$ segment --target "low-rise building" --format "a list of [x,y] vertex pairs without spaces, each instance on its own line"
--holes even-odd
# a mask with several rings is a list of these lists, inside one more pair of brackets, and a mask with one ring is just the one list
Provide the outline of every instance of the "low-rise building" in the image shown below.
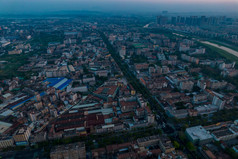
[[17,146],[20,145],[27,145],[28,143],[29,138],[31,134],[31,128],[29,127],[23,127],[19,129],[14,133],[13,138]]
[[213,138],[211,134],[205,129],[201,126],[194,126],[196,127],[191,127],[186,129],[185,133],[189,140],[195,144],[205,144],[211,142]]
[[3,137],[1,138],[0,139],[0,148],[5,148],[14,146],[14,142],[12,137]]
[[0,134],[4,133],[4,132],[12,126],[12,124],[0,121]]
[[191,81],[183,81],[179,83],[179,89],[184,90],[186,90],[191,91],[194,85],[195,84]]
[[169,108],[168,109],[167,107],[166,112],[169,117],[174,117],[179,119],[186,118],[189,114],[187,109],[183,109],[177,110]]
[[196,94],[198,95],[194,95],[193,98],[193,103],[198,104],[202,103],[207,101],[207,95],[205,94]]
[[156,136],[151,136],[137,139],[137,144],[142,147],[150,146],[155,144],[159,144],[158,143],[160,139],[160,136],[158,135],[154,135]]
[[86,159],[86,156],[85,143],[81,142],[77,142],[79,143],[75,143],[66,145],[60,145],[53,148],[50,153],[50,158],[53,159],[61,159],[65,158],[70,159]]
[[175,149],[171,141],[168,137],[164,136],[160,138],[159,145],[160,149],[165,153],[169,153],[175,150]]
[[[234,139],[238,136],[238,131],[237,132],[233,132],[235,131],[231,128],[225,127],[226,128],[222,128],[218,130],[213,131],[212,134],[212,135],[216,141],[219,141],[224,140],[222,141]],[[236,129],[238,130],[237,128]]]

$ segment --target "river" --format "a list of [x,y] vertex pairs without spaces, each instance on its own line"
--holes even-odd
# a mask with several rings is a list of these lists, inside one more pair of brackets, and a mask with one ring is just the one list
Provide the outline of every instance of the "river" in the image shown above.
[[225,51],[237,57],[238,57],[238,52],[227,47],[218,45],[218,44],[213,43],[206,41],[201,41],[201,43],[207,44],[215,47]]

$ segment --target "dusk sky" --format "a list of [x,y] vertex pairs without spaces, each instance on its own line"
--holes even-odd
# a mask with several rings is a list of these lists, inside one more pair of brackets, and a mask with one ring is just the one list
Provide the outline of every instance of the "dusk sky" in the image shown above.
[[40,13],[56,11],[69,10],[78,10],[101,11],[122,11],[143,12],[158,12],[162,10],[167,10],[170,12],[230,12],[228,13],[234,12],[238,13],[238,0],[0,0],[0,13],[15,13],[13,14],[22,13]]

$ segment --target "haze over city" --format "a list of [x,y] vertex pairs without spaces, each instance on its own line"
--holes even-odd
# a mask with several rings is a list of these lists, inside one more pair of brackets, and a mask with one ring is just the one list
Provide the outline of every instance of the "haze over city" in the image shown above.
[[23,159],[205,159],[238,159],[238,0],[0,0],[0,158]]
[[96,11],[111,12],[109,11],[118,12],[116,11],[123,12],[123,11],[130,12],[136,12],[136,13],[140,12],[144,13],[145,12],[149,12],[153,13],[158,12],[162,10],[167,10],[170,12],[200,12],[231,13],[238,13],[238,1],[236,0],[185,0],[124,0],[73,0],[17,0],[0,0],[0,13],[11,14],[26,13],[31,14],[52,12],[66,10],[79,10]]

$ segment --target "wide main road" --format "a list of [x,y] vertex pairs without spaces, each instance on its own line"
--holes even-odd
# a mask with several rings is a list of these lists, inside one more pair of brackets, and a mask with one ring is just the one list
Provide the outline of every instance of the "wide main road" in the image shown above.
[[162,122],[166,123],[166,115],[164,111],[159,105],[150,92],[144,85],[140,83],[140,82],[129,68],[127,64],[123,61],[112,45],[110,43],[108,40],[108,39],[104,34],[104,33],[99,31],[100,34],[103,40],[107,46],[107,48],[113,58],[127,79],[129,83],[133,86],[135,90],[143,95],[143,96],[148,102],[152,110],[156,112],[160,117],[159,123],[163,123]]
[[[127,79],[130,84],[134,87],[136,91],[142,94],[144,98],[148,100],[149,103],[152,110],[157,113],[160,117],[158,120],[156,117],[157,122],[160,124],[165,123],[167,127],[167,120],[166,122],[167,116],[164,111],[159,105],[158,103],[147,88],[143,85],[140,82],[131,71],[128,66],[121,58],[114,48],[108,40],[108,39],[104,34],[104,33],[99,31],[99,33],[101,36],[104,42],[107,46],[107,48],[109,52],[120,68],[124,75]],[[184,146],[185,147],[184,151],[189,154],[194,159],[198,158],[198,156],[197,156],[186,147],[185,143],[184,143],[179,140],[178,140],[180,144]]]

